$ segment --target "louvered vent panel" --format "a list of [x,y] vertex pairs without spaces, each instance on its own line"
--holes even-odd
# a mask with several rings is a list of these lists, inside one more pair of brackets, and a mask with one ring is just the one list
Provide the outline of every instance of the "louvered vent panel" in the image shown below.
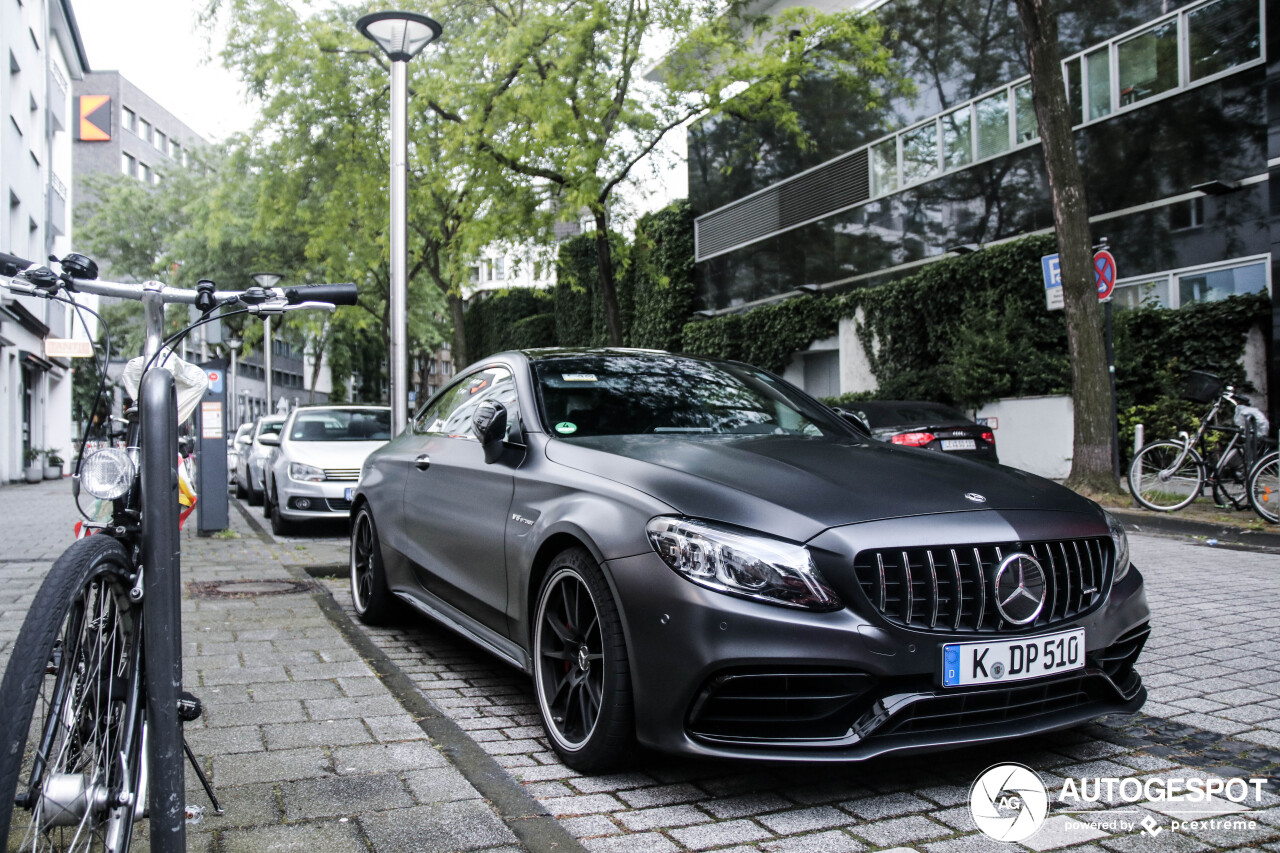
[[776,232],[867,200],[870,194],[867,152],[864,148],[790,180],[775,185],[766,191],[710,212],[696,220],[697,259],[701,260]]

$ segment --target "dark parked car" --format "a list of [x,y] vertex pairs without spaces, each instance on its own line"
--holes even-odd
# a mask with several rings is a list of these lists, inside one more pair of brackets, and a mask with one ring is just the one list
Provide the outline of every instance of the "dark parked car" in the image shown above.
[[569,766],[591,772],[624,764],[634,743],[683,754],[809,761],[861,759],[893,751],[950,747],[1067,727],[1104,714],[1137,711],[1147,696],[1134,666],[1150,629],[1143,579],[1130,564],[1124,529],[1093,502],[1034,475],[946,455],[923,453],[868,439],[827,408],[775,376],[742,364],[634,350],[533,350],[486,357],[429,400],[402,434],[367,458],[354,498],[350,571],[354,607],[365,622],[389,621],[409,605],[533,676],[541,716],[554,749]]
[[866,422],[875,438],[903,446],[920,448],[997,462],[997,457],[994,432],[986,426],[978,424],[957,409],[938,403],[919,401],[874,400],[855,403],[844,406],[848,411],[858,415]]

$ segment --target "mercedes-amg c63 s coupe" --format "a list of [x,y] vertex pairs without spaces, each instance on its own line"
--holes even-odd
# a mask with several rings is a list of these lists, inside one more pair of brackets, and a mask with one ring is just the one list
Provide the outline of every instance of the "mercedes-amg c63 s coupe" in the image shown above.
[[368,457],[353,496],[350,573],[355,610],[370,624],[411,614],[429,616],[531,676],[548,739],[565,764],[588,773],[622,766],[636,745],[692,755],[797,761],[857,760],[890,752],[953,747],[1068,727],[1101,715],[1137,711],[1147,696],[1134,666],[1149,632],[1148,604],[1122,526],[1094,503],[1045,479],[995,464],[883,444],[780,378],[747,365],[650,351],[557,349],[511,352],[484,358],[427,401],[404,432]]

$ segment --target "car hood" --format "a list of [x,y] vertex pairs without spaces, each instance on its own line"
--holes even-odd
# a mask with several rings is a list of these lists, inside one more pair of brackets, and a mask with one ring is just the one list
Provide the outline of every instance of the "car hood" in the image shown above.
[[742,525],[802,542],[831,527],[900,517],[985,510],[1050,510],[1098,514],[1096,504],[1051,481],[1008,467],[884,444],[801,436],[716,436],[682,437],[641,435],[596,437],[549,441],[545,452],[552,461],[635,487],[687,515]]
[[372,441],[308,442],[290,442],[286,454],[288,461],[301,463],[321,468],[340,469],[359,469],[370,454],[388,442],[384,440]]

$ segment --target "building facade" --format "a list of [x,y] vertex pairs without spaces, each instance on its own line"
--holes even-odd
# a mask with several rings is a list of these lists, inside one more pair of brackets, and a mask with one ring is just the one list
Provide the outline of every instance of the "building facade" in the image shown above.
[[[0,91],[0,112],[4,116],[0,137],[0,194],[6,202],[0,209],[0,250],[35,261],[70,251],[72,188],[72,138],[76,125],[71,90],[89,67],[69,0],[27,0],[5,3],[0,14],[0,47],[8,58],[8,82]],[[20,479],[33,451],[51,450],[64,460],[71,460],[71,375],[69,362],[45,356],[45,339],[71,337],[73,319],[60,303],[12,294],[0,288],[0,483]]]
[[[873,113],[846,108],[836,87],[820,79],[802,84],[794,100],[813,145],[802,151],[777,130],[731,117],[703,120],[689,130],[689,193],[695,213],[700,308],[721,313],[792,296],[804,284],[837,291],[898,278],[948,254],[1053,230],[1052,210],[1029,83],[1021,26],[1013,3],[966,0],[891,0],[875,3],[849,1],[846,6],[868,6],[898,36],[894,48],[917,92]],[[1280,15],[1263,0],[1139,0],[1122,4],[1064,0],[1059,18],[1060,47],[1095,239],[1106,238],[1120,273],[1115,299],[1122,306],[1154,301],[1171,308],[1245,292],[1271,291],[1280,236],[1280,186],[1269,179],[1280,166]],[[1280,381],[1272,358],[1269,385]],[[1280,342],[1280,312],[1271,344]],[[832,372],[815,364],[815,378]]]

